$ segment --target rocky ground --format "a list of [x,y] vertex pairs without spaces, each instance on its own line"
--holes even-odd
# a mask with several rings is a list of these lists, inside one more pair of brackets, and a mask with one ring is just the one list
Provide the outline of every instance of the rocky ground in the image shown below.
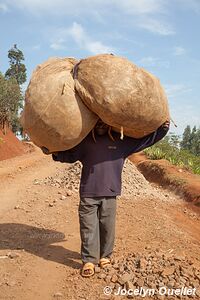
[[0,231],[0,299],[4,300],[13,299],[19,300],[76,299],[84,300],[91,299],[191,299],[200,299],[200,236],[199,232],[200,218],[183,200],[172,193],[150,184],[130,161],[126,161],[123,172],[123,194],[118,199],[116,235],[116,242],[111,266],[102,270],[96,265],[96,274],[91,278],[81,278],[80,273],[81,266],[78,215],[77,209],[79,201],[78,190],[81,168],[81,163],[76,163],[72,165],[57,163],[38,152],[0,163],[0,185],[1,205],[0,214],[1,218]]

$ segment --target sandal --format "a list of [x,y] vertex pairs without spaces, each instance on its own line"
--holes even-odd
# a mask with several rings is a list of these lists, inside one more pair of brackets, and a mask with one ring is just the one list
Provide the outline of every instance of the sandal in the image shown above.
[[88,262],[84,264],[81,271],[81,275],[84,277],[89,277],[94,275],[95,271],[95,267],[93,263]]
[[101,268],[104,268],[110,265],[111,265],[111,260],[108,258],[101,258],[99,262]]

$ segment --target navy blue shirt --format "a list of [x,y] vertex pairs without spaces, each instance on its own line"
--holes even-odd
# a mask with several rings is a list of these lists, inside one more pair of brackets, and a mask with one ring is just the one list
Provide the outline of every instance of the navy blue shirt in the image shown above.
[[143,138],[137,139],[126,136],[121,141],[120,134],[112,131],[112,135],[115,141],[112,141],[108,134],[102,135],[103,136],[96,135],[96,143],[93,139],[91,131],[82,142],[75,147],[69,150],[59,152],[55,155],[51,155],[55,161],[66,163],[72,163],[79,160],[83,165],[80,184],[80,197],[97,197],[116,196],[121,194],[121,178],[123,165],[126,158],[132,154],[140,151],[154,144],[163,138],[169,130],[162,126],[153,133]]

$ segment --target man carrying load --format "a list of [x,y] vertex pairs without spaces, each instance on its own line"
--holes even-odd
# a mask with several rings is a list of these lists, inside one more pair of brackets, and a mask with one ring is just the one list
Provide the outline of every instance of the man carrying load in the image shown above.
[[99,120],[94,128],[80,144],[69,150],[56,152],[52,154],[53,160],[65,163],[73,163],[79,160],[82,164],[82,172],[80,184],[80,193],[79,216],[81,243],[81,257],[83,264],[81,275],[84,277],[89,277],[95,274],[95,265],[98,264],[103,268],[110,263],[110,259],[113,251],[115,235],[116,203],[116,197],[121,194],[121,178],[123,166],[126,158],[132,154],[151,146],[163,138],[168,133],[170,122],[166,121],[154,132],[144,137],[138,139],[126,136],[120,140],[120,133],[112,131],[110,126]]

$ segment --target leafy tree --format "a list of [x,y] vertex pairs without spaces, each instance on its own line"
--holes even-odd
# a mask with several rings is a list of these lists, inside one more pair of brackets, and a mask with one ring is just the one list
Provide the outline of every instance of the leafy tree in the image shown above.
[[189,125],[188,124],[184,131],[183,136],[183,138],[180,144],[181,145],[181,149],[186,150],[188,150],[195,155],[200,155],[200,127],[198,130],[195,125],[192,129],[192,131]]
[[179,148],[180,143],[179,136],[173,133],[170,133],[169,136],[169,140],[168,141],[171,146],[175,148]]
[[24,60],[24,56],[22,51],[18,49],[16,43],[8,52],[8,56],[10,65],[9,69],[5,72],[5,78],[1,73],[0,76],[0,125],[4,126],[7,122],[11,127],[14,133],[21,131],[21,126],[19,122],[19,111],[23,106],[24,95],[20,87],[26,80],[26,66],[22,63]]
[[180,144],[182,149],[190,150],[191,148],[191,130],[190,125],[187,125],[187,126],[184,131],[182,140]]
[[26,69],[25,64],[22,63],[23,60],[24,62],[24,56],[22,51],[18,49],[16,43],[8,52],[8,56],[10,65],[9,69],[6,71],[5,75],[6,79],[15,78],[18,84],[21,85],[26,81]]
[[7,119],[8,119],[7,102],[7,98],[6,96],[7,92],[6,81],[2,73],[0,73],[0,123],[2,126]]
[[20,126],[18,119],[18,111],[20,107],[21,109],[21,97],[22,99],[20,88],[15,78],[7,79],[7,81],[1,72],[0,74],[0,123],[4,128],[5,124],[11,124],[12,130],[15,132],[19,130]]
[[191,152],[194,154],[199,156],[200,154],[200,128],[198,129],[197,130],[195,126],[195,129],[193,133],[191,147]]

